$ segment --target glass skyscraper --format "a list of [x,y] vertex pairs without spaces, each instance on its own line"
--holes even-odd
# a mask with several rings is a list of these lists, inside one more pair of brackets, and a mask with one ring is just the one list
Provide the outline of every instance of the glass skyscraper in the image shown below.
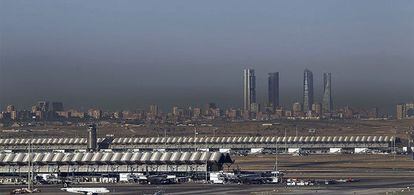
[[273,73],[269,73],[268,80],[268,102],[270,107],[272,107],[273,111],[279,106],[279,72],[275,72]]
[[312,109],[312,105],[314,100],[314,96],[313,79],[313,74],[310,70],[306,69],[305,69],[304,73],[303,88],[303,111],[306,112],[310,111]]
[[255,73],[253,69],[245,69],[244,72],[244,110],[247,111],[251,111],[251,107],[252,103],[256,103],[256,81]]
[[332,95],[331,92],[331,73],[324,73],[323,75],[324,87],[322,105],[323,103],[322,108],[324,113],[331,113],[333,109]]

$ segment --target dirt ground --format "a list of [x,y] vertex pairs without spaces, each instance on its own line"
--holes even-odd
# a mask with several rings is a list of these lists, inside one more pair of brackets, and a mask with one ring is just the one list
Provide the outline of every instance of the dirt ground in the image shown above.
[[[286,155],[278,155],[277,160],[279,169],[286,170],[339,170],[344,171],[352,169],[360,169],[373,170],[377,169],[386,170],[399,170],[403,169],[408,171],[414,171],[414,161],[410,155],[377,154],[315,154],[304,156],[295,156],[284,154]],[[232,156],[232,158],[235,162],[234,167],[239,167],[243,170],[271,170],[275,167],[276,155],[250,155],[246,156]]]

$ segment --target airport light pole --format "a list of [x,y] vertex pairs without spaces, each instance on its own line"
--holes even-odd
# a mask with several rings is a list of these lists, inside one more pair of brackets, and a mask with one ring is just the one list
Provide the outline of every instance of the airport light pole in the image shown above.
[[397,131],[397,127],[395,127],[394,130],[393,145],[393,155],[394,161],[396,158],[396,142],[395,142]]
[[298,137],[298,129],[296,124],[295,127],[295,136]]
[[[32,134],[30,141],[29,140],[28,151],[28,177],[27,184],[28,182],[28,187],[27,187],[29,191],[32,191],[33,185],[33,175],[34,175],[32,171],[33,171],[32,165],[32,163],[33,165],[31,156],[32,154],[32,148],[31,143],[33,139],[33,135]],[[34,156],[33,157],[34,159]]]
[[166,147],[167,143],[167,135],[166,128],[164,128],[164,144]]
[[285,130],[284,134],[285,133],[284,137],[285,141],[285,153],[287,153],[287,136],[286,127],[284,130]]
[[[28,191],[32,191],[33,187],[33,175],[34,177],[33,169],[32,155],[33,150],[32,147],[31,143],[33,140],[33,135],[32,133],[33,131],[29,129],[25,131],[30,133],[30,138],[28,144],[28,149],[27,147],[28,153],[28,165],[27,182],[27,189]],[[34,154],[33,157],[34,159]]]
[[207,157],[205,163],[206,163],[206,167],[205,178],[207,184],[208,182],[208,160]]
[[275,165],[275,171],[278,171],[278,145],[277,141],[278,137],[276,137],[276,150]]
[[408,129],[406,132],[408,144],[407,152],[408,151],[412,153],[413,151],[411,149],[412,135],[413,133],[411,129],[410,128],[409,126]]
[[32,189],[31,188],[31,157],[30,159],[31,155],[31,142],[32,140],[29,141],[28,150],[28,157],[29,155],[28,160],[28,176],[27,176],[28,190]]

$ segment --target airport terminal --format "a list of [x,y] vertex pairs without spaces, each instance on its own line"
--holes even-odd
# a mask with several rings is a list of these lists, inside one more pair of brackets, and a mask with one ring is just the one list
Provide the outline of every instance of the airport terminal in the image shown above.
[[118,138],[111,137],[97,138],[97,130],[95,125],[89,125],[87,138],[47,138],[25,139],[0,139],[0,147],[3,152],[0,155],[0,173],[4,182],[9,179],[24,178],[29,171],[36,175],[55,175],[55,177],[74,178],[78,181],[113,182],[118,182],[126,175],[144,175],[148,176],[169,175],[195,180],[207,180],[209,172],[213,175],[230,167],[234,162],[229,154],[248,154],[267,153],[280,154],[287,153],[299,155],[305,155],[311,153],[365,153],[369,151],[386,152],[394,151],[398,139],[392,136],[320,136],[276,137],[272,136],[252,137],[245,136],[223,137],[160,137]]

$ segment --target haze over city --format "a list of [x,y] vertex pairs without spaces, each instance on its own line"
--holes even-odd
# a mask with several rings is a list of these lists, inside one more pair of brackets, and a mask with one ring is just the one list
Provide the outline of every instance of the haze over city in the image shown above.
[[64,106],[78,108],[95,106],[111,110],[143,108],[155,103],[166,109],[174,105],[202,105],[208,102],[215,102],[224,107],[242,107],[243,69],[252,68],[256,70],[258,103],[266,104],[267,72],[280,72],[280,86],[281,104],[289,108],[293,102],[302,101],[303,69],[308,68],[314,72],[315,101],[322,102],[322,73],[332,72],[332,93],[335,106],[350,105],[365,107],[379,107],[381,111],[394,112],[396,103],[410,101],[414,98],[414,83],[411,78],[414,71],[414,14],[412,1],[365,1],[361,2],[303,1],[263,1],[259,3],[251,1],[210,1],[206,2],[184,1],[64,1],[57,3],[50,1],[13,1],[1,0],[0,7],[0,105],[13,104],[20,108],[28,108],[36,101],[46,99],[66,102]]
[[200,195],[223,194],[344,194],[414,194],[414,1],[410,0],[311,0],[263,0],[259,1],[227,0],[196,1],[192,0],[35,0],[0,0],[0,194],[18,194],[31,193],[60,195],[75,194],[195,194]]

